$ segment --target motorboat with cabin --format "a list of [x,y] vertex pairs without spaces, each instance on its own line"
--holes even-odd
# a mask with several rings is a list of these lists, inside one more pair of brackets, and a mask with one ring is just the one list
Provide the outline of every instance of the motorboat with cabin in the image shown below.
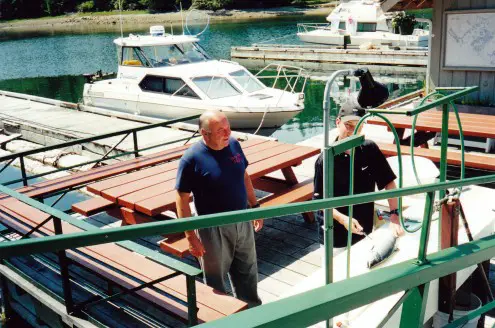
[[350,35],[350,44],[360,46],[366,44],[371,44],[377,46],[385,45],[394,46],[417,47],[428,47],[429,31],[416,28],[413,31],[412,35],[403,35],[392,32],[392,28],[389,24],[390,19],[385,15],[378,2],[366,0],[353,0],[349,1],[342,1],[325,19],[330,23],[316,24],[302,23],[298,24],[298,31],[297,35],[301,41],[311,43],[335,45],[344,45],[344,36]]
[[[166,34],[163,26],[155,26],[150,29],[151,34],[146,36],[131,35],[113,40],[118,48],[118,72],[115,78],[84,84],[83,101],[85,105],[103,108],[121,112],[163,119],[171,119],[199,114],[211,109],[225,112],[233,128],[246,129],[261,127],[266,128],[279,127],[304,109],[304,87],[306,80],[303,69],[280,65],[269,65],[256,76],[237,63],[229,61],[212,59],[199,44],[197,36],[189,35],[176,35]],[[260,81],[272,69],[276,72],[275,81],[270,88]],[[284,89],[274,88],[280,84]]]

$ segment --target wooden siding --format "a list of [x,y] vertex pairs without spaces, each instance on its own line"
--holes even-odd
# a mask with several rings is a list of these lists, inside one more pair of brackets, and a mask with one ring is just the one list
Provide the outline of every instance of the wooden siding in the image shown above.
[[[435,0],[434,6],[433,23],[433,33],[435,36],[433,39],[432,54],[431,77],[434,86],[454,86],[458,87],[480,85],[480,91],[471,95],[468,100],[475,105],[495,105],[495,72],[468,70],[446,70],[442,68],[442,57],[443,47],[442,40],[444,20],[444,12],[450,10],[468,10],[491,9],[495,8],[495,0]],[[495,114],[495,107],[492,112]]]

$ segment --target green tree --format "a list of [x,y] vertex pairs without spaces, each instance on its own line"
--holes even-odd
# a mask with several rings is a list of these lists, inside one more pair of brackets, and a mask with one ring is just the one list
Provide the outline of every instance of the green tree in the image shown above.
[[150,12],[160,12],[174,10],[176,9],[176,1],[174,0],[170,1],[156,0],[140,0],[141,4],[147,7]]
[[196,0],[192,2],[192,7],[198,9],[214,10],[223,9],[228,9],[233,8],[234,0]]
[[93,6],[95,11],[107,11],[112,9],[113,5],[111,0],[93,0]]

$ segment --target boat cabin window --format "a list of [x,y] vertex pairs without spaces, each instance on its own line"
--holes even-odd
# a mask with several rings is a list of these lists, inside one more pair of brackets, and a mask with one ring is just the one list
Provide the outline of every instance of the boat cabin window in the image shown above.
[[136,47],[123,47],[122,52],[122,60],[121,65],[124,66],[148,67],[151,67],[150,63],[149,63],[144,55],[140,49]]
[[357,32],[375,32],[376,30],[377,24],[375,23],[358,23],[357,30]]
[[205,61],[209,59],[205,53],[194,43],[185,43],[181,44],[177,44],[154,46],[149,46],[141,47],[142,50],[151,63],[153,67],[175,66],[176,65]]
[[142,90],[152,92],[162,93],[174,96],[179,96],[199,99],[199,97],[183,80],[178,78],[162,77],[158,76],[148,75],[141,81],[139,85]]
[[339,24],[339,25],[338,29],[345,30],[346,28],[346,23],[345,21],[341,21]]
[[250,93],[253,92],[258,91],[265,88],[265,86],[255,77],[250,74],[245,70],[240,70],[230,73],[230,74],[241,87],[245,90]]
[[193,81],[197,87],[201,89],[210,99],[216,99],[220,98],[236,96],[242,94],[226,79],[221,77],[209,76],[202,77],[198,77],[193,79]]

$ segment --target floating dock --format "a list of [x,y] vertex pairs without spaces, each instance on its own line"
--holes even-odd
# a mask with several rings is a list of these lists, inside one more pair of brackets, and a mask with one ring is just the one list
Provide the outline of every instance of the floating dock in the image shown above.
[[421,49],[391,50],[362,50],[358,48],[352,48],[344,49],[338,48],[320,47],[313,45],[286,45],[269,44],[265,45],[259,45],[236,47],[231,47],[231,59],[248,68],[257,69],[264,67],[270,63],[283,64],[291,64],[312,71],[333,71],[341,69],[352,69],[361,67],[365,65],[372,67],[374,72],[382,74],[390,74],[397,73],[410,74],[425,73],[428,57],[428,50]]
[[[265,220],[265,226],[256,237],[260,281],[259,286],[260,296],[265,304],[301,292],[322,284],[323,278],[321,267],[321,250],[318,241],[315,224],[307,224],[299,214]],[[0,121],[11,122],[7,128],[16,128],[23,138],[40,141],[44,141],[43,146],[132,126],[139,126],[147,123],[132,120],[133,116],[116,118],[104,114],[103,110],[88,108],[78,108],[76,104],[0,91]],[[10,283],[19,287],[14,289],[15,305],[32,304],[29,308],[15,308],[24,313],[34,314],[29,321],[34,327],[47,327],[42,320],[50,321],[48,326],[57,327],[66,325],[77,327],[96,327],[97,323],[85,321],[68,314],[60,301],[52,297],[22,275],[3,265],[0,270]],[[466,212],[470,218],[484,217],[484,220],[473,220],[472,231],[476,238],[492,234],[495,217],[493,205],[489,205],[494,193],[493,189],[481,187],[473,187],[463,194],[466,204]],[[370,327],[388,312],[400,294],[397,294],[381,301],[352,312],[352,327]],[[402,238],[400,244],[400,249],[384,266],[413,258],[417,255],[419,232]],[[183,125],[175,129],[161,128],[141,139],[144,145],[158,143],[166,138],[174,139],[192,135]],[[79,216],[74,217],[101,228],[117,227],[121,222],[103,213],[86,218]],[[127,312],[127,307],[117,307],[118,303],[114,309],[105,308],[105,314],[115,319],[115,327],[133,326],[124,320],[138,314]],[[296,176],[301,180],[314,176],[314,156],[294,169]],[[29,271],[54,284],[60,278],[54,274],[50,268],[41,270],[35,265]],[[163,315],[164,324],[141,321],[141,326],[162,326],[177,327],[186,326],[183,322]],[[88,293],[86,288],[100,277],[90,276],[78,269],[72,273],[85,276],[78,281],[82,286],[77,292]],[[353,255],[352,270],[354,276],[368,272],[362,257]],[[366,126],[369,136],[381,139],[386,134],[386,127]],[[430,318],[436,307],[436,284],[430,291],[431,298],[425,318]],[[366,240],[353,246],[353,254],[366,254],[370,243]],[[158,251],[155,238],[151,237],[139,239],[138,243]],[[141,300],[126,298],[126,302],[140,305],[144,311],[152,311],[152,307]],[[429,252],[435,252],[438,234],[434,228],[431,233]],[[309,146],[318,147],[322,145],[321,135],[301,143]],[[345,252],[336,257],[334,269],[344,267]],[[112,142],[102,143],[99,150],[105,151],[119,140],[117,136]],[[464,280],[473,268],[469,268],[459,274],[458,283]],[[338,269],[335,274],[336,280],[342,279],[344,271]],[[122,150],[131,149],[134,145],[122,143]],[[32,262],[18,262],[22,264],[39,264]],[[463,234],[460,242],[464,242],[466,238]],[[272,177],[282,177],[279,172]],[[20,235],[16,235],[11,239],[17,239]],[[494,321],[485,324],[489,327]],[[39,124],[34,127],[34,120]],[[129,124],[116,126],[115,124]]]

